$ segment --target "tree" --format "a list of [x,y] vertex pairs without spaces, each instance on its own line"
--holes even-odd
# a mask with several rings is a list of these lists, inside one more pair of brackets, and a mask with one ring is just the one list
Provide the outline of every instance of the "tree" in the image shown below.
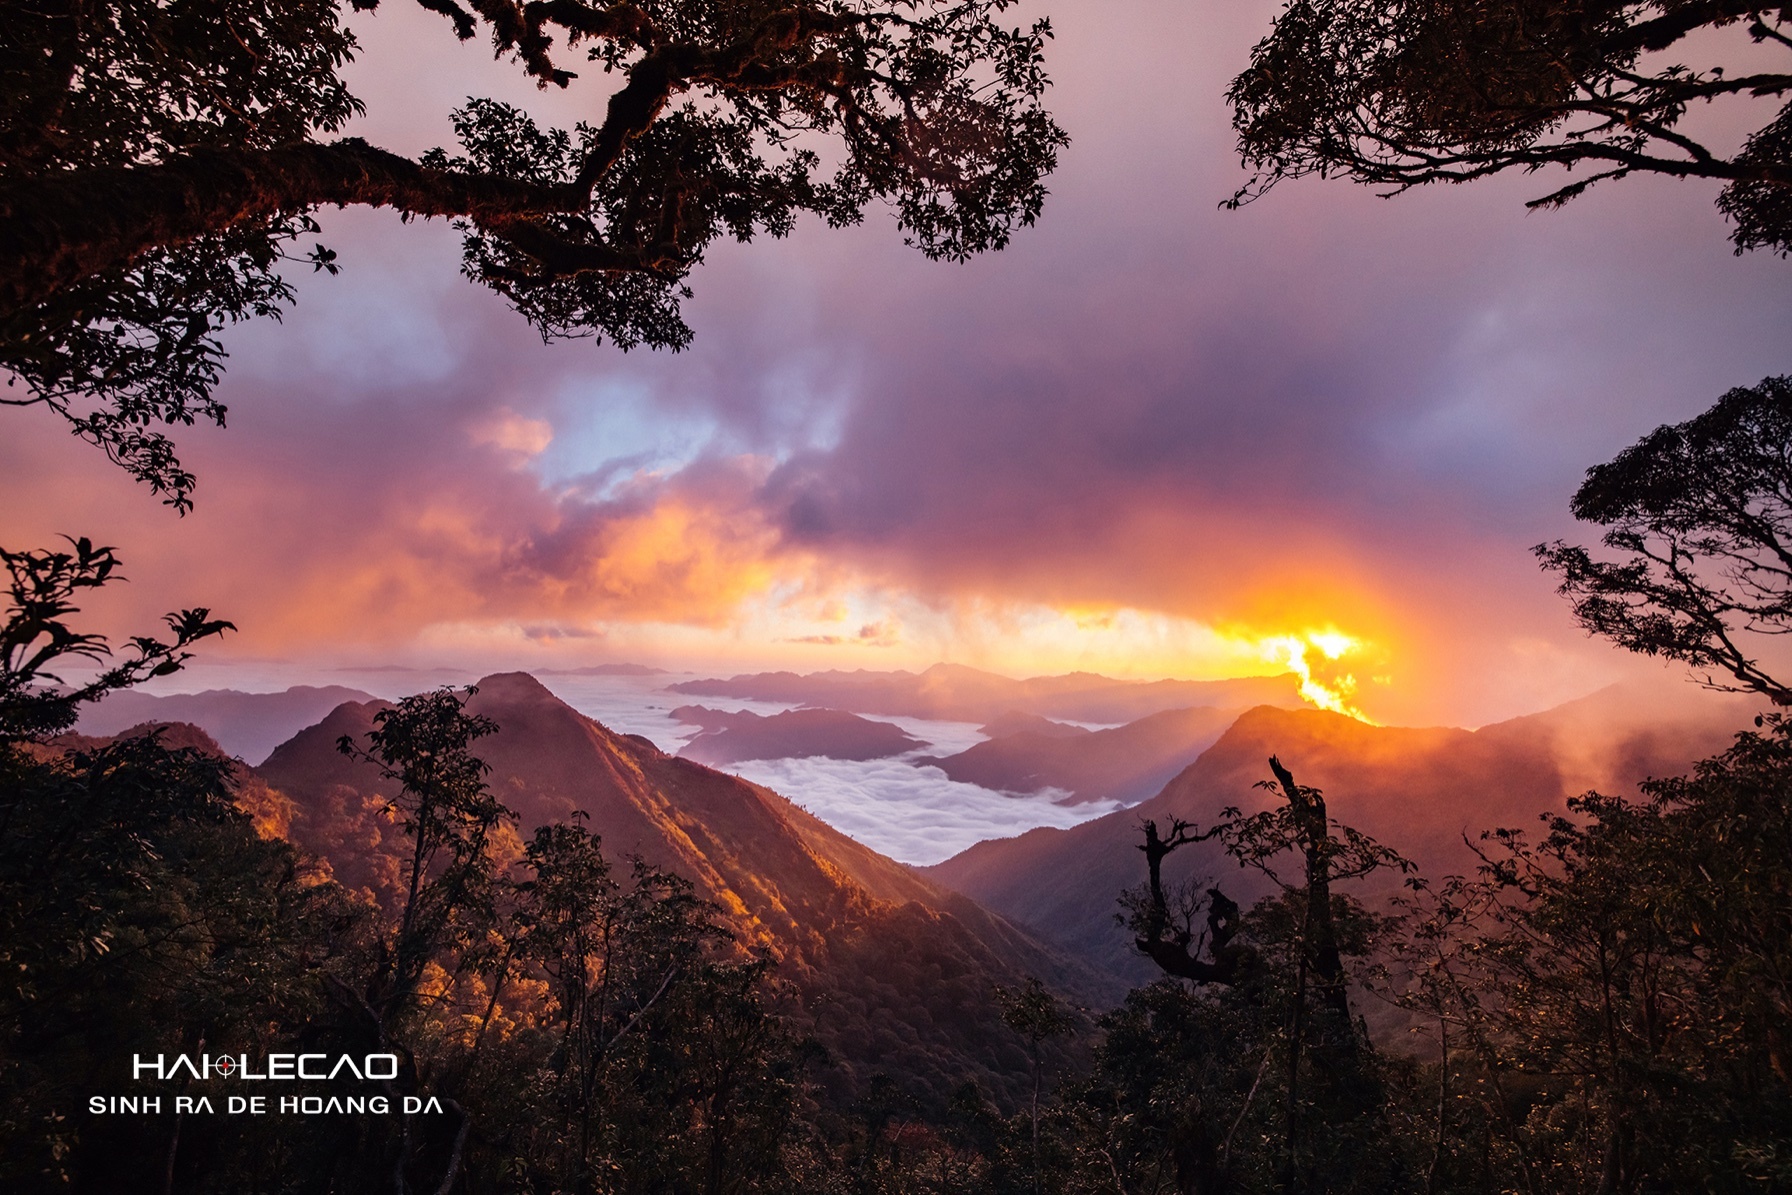
[[1586,549],[1556,541],[1533,549],[1546,568],[1556,573],[1582,627],[1634,652],[1679,661],[1701,672],[1710,688],[1760,693],[1781,706],[1792,705],[1792,688],[1759,659],[1760,638],[1792,634],[1792,377],[1778,377],[1727,392],[1711,409],[1684,423],[1660,427],[1613,459],[1590,470],[1570,505],[1576,518],[1608,528],[1601,542],[1623,557],[1615,561],[1596,560]]
[[499,866],[492,853],[492,834],[499,825],[514,822],[517,815],[490,792],[485,780],[489,767],[470,752],[472,742],[499,729],[490,719],[464,713],[464,698],[447,688],[403,699],[397,706],[379,711],[365,747],[346,734],[337,743],[340,753],[378,768],[382,777],[401,786],[393,806],[411,843],[402,871],[405,890],[390,948],[390,965],[376,979],[368,994],[368,1007],[378,1015],[382,1037],[389,1023],[409,1012],[427,965],[453,945],[477,943],[495,916],[493,890]]
[[[1207,889],[1206,936],[1198,942],[1193,922],[1200,903],[1193,891],[1172,894],[1161,879],[1162,862],[1178,848],[1217,838],[1238,864],[1257,870],[1276,883],[1286,897],[1298,896],[1304,909],[1300,916],[1300,974],[1312,971],[1321,1005],[1349,1025],[1349,1011],[1332,883],[1360,879],[1386,867],[1408,873],[1412,866],[1390,849],[1329,818],[1322,792],[1296,783],[1291,772],[1274,756],[1269,761],[1275,779],[1257,785],[1283,795],[1283,805],[1247,817],[1228,808],[1219,823],[1205,831],[1177,818],[1166,838],[1151,819],[1143,823],[1148,874],[1146,888],[1123,897],[1138,949],[1167,974],[1199,983],[1237,984],[1245,980],[1257,961],[1237,938],[1240,927],[1239,906],[1216,887]],[[1284,883],[1276,871],[1279,859],[1292,851],[1301,857],[1304,883],[1298,887]]]
[[[80,611],[74,602],[81,593],[123,579],[115,550],[84,538],[67,540],[70,551],[0,551],[0,562],[8,572],[9,614],[0,631],[0,750],[21,742],[37,741],[70,728],[78,719],[80,706],[145,680],[177,672],[191,655],[187,649],[199,641],[235,629],[232,623],[210,618],[209,609],[195,608],[169,614],[165,619],[174,637],[169,643],[147,636],[131,637],[131,657],[112,663],[112,649],[103,635],[76,631],[66,619]],[[52,669],[72,663],[98,671],[83,683],[68,686]]]
[[1414,898],[1416,916],[1400,946],[1410,976],[1404,998],[1445,1031],[1434,1181],[1449,1189],[1497,1179],[1505,1189],[1614,1191],[1779,1190],[1792,1178],[1792,1081],[1787,1068],[1788,1019],[1792,1004],[1792,885],[1786,845],[1792,838],[1792,731],[1779,723],[1699,765],[1692,776],[1647,782],[1641,801],[1590,794],[1571,800],[1568,815],[1546,815],[1540,840],[1509,829],[1481,835],[1479,875],[1452,878]]
[[[1412,866],[1391,850],[1330,819],[1321,791],[1297,783],[1289,769],[1272,756],[1273,780],[1259,783],[1284,798],[1277,807],[1247,816],[1231,808],[1207,831],[1177,819],[1166,836],[1152,820],[1143,824],[1148,884],[1122,898],[1137,945],[1167,975],[1224,993],[1203,1002],[1141,992],[1109,1022],[1109,1061],[1140,1050],[1135,1038],[1183,1060],[1175,1077],[1153,1081],[1152,1098],[1188,1109],[1172,1133],[1178,1143],[1168,1159],[1179,1191],[1218,1192],[1248,1187],[1246,1171],[1275,1172],[1281,1191],[1371,1189],[1395,1181],[1400,1153],[1388,1147],[1381,1059],[1376,1057],[1351,1011],[1345,957],[1365,954],[1377,919],[1331,886],[1390,868],[1405,874]],[[1235,861],[1266,876],[1277,890],[1245,913],[1216,887],[1173,890],[1162,881],[1162,861],[1177,849],[1216,838]],[[1278,1094],[1282,1103],[1279,1158],[1266,1162],[1267,1138],[1259,1127],[1257,1150],[1238,1149],[1239,1133]],[[1163,1044],[1163,1022],[1176,1009],[1187,1039]],[[1277,872],[1290,853],[1299,860],[1302,883],[1286,883]],[[1205,935],[1195,928],[1205,906]]]
[[[1558,207],[1599,181],[1643,173],[1723,181],[1718,207],[1734,222],[1737,251],[1759,248],[1792,254],[1792,105],[1778,107],[1733,153],[1700,141],[1679,126],[1691,105],[1730,96],[1772,102],[1792,92],[1792,73],[1760,67],[1761,53],[1738,54],[1742,35],[1774,51],[1792,51],[1792,8],[1760,0],[1291,0],[1230,89],[1239,149],[1253,176],[1231,201],[1236,207],[1289,177],[1339,175],[1396,192],[1427,183],[1467,181],[1514,169],[1528,172],[1552,166],[1589,171],[1530,203],[1531,207]],[[1692,55],[1722,60],[1699,70],[1681,64]]]
[[0,364],[23,393],[0,402],[49,407],[179,510],[190,507],[193,482],[160,427],[226,417],[213,392],[225,356],[216,333],[228,323],[279,312],[294,296],[283,263],[337,272],[335,253],[319,245],[300,256],[296,240],[319,230],[311,214],[324,205],[389,206],[407,217],[449,217],[464,234],[463,272],[507,297],[545,338],[606,336],[620,346],[683,347],[691,335],[679,312],[688,274],[720,236],[786,235],[803,212],[837,226],[855,223],[873,200],[893,204],[907,240],[932,258],[956,260],[1004,245],[1015,228],[1036,219],[1063,134],[1043,108],[1045,21],[1010,29],[996,18],[1013,0],[466,0],[418,0],[467,40],[483,32],[542,86],[569,87],[575,54],[620,80],[589,124],[545,130],[512,106],[476,98],[453,115],[461,151],[408,159],[353,138],[327,139],[362,109],[339,75],[357,48],[338,0],[43,3],[3,0],[0,20]]
[[1067,1011],[1038,978],[1030,976],[1024,985],[1017,988],[997,986],[994,993],[1006,1025],[1027,1041],[1031,1088],[1028,1110],[1031,1162],[1034,1195],[1041,1191],[1040,1131],[1040,1107],[1044,1070],[1041,1048],[1045,1042],[1070,1031],[1072,1023]]
[[544,982],[548,1000],[539,1023],[555,1032],[551,1050],[536,1060],[538,1110],[524,1130],[527,1144],[519,1170],[540,1190],[700,1191],[705,1195],[784,1188],[780,1161],[795,1110],[800,1063],[798,1045],[766,1006],[770,963],[760,958],[742,958],[733,935],[718,922],[719,909],[695,896],[689,882],[636,861],[626,882],[614,878],[597,838],[577,822],[540,826],[523,852],[527,877],[517,885],[518,905],[510,935],[522,971]]
[[[0,625],[0,974],[0,1183],[10,1190],[184,1190],[195,1165],[209,1166],[240,1190],[254,1186],[238,1161],[280,1157],[293,1147],[254,1123],[223,1124],[178,1117],[110,1118],[79,1115],[94,1088],[123,1083],[132,1052],[234,1053],[278,1046],[323,1005],[322,977],[340,970],[360,913],[285,842],[262,835],[242,807],[246,778],[238,764],[203,746],[179,746],[169,727],[140,728],[111,742],[61,738],[87,701],[180,668],[191,645],[229,628],[198,609],[171,615],[172,641],[139,636],[115,659],[104,638],[73,625],[80,595],[121,579],[113,550],[81,540],[58,552],[0,552],[10,580],[6,617]],[[56,674],[72,665],[92,675],[66,684]]]

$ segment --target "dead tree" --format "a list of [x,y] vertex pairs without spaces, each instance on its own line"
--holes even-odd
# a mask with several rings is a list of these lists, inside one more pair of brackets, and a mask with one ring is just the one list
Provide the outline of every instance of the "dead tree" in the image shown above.
[[1161,835],[1156,821],[1144,820],[1145,843],[1140,848],[1146,855],[1149,880],[1145,903],[1134,911],[1135,945],[1167,974],[1201,983],[1235,983],[1245,954],[1233,945],[1238,929],[1239,907],[1216,887],[1208,889],[1207,940],[1208,961],[1200,959],[1194,933],[1171,914],[1161,875],[1163,859],[1180,847],[1213,839],[1224,831],[1224,824],[1199,833],[1191,823],[1173,818],[1168,836]]
[[[1302,1176],[1328,1154],[1335,1162],[1379,1139],[1374,1125],[1384,1098],[1371,1055],[1351,1014],[1334,883],[1359,878],[1386,866],[1407,872],[1411,866],[1396,853],[1348,827],[1333,825],[1320,790],[1299,784],[1278,758],[1268,760],[1274,779],[1258,785],[1283,797],[1279,806],[1247,816],[1228,808],[1218,823],[1205,830],[1176,818],[1164,834],[1154,820],[1142,822],[1149,883],[1128,898],[1136,946],[1168,976],[1238,989],[1278,1028],[1268,1036],[1263,1065],[1245,1100],[1247,1110],[1272,1056],[1281,1055],[1285,1132],[1279,1183],[1285,1193],[1302,1189]],[[1214,886],[1206,890],[1206,933],[1197,940],[1194,902],[1165,888],[1162,861],[1181,847],[1216,839],[1235,862],[1264,874],[1280,888],[1282,909],[1293,920],[1264,953],[1285,958],[1286,975],[1268,972],[1263,957],[1240,934],[1240,907]],[[1222,1149],[1206,1149],[1178,1179],[1185,1191],[1222,1192],[1231,1189],[1230,1132]],[[1276,871],[1290,854],[1300,860],[1303,884],[1285,881]],[[1287,993],[1286,1015],[1260,1003],[1275,991]]]

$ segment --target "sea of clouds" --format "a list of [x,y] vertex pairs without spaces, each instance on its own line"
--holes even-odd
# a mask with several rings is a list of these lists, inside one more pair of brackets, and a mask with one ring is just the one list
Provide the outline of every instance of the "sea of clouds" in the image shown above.
[[[976,724],[879,715],[874,720],[893,723],[926,745],[899,756],[860,762],[813,757],[745,761],[722,768],[773,790],[864,845],[904,863],[920,866],[938,863],[983,840],[1015,836],[1038,827],[1067,828],[1124,807],[1111,801],[1058,804],[1068,793],[1049,789],[1029,795],[1009,794],[951,780],[938,768],[916,764],[920,757],[954,755],[985,739]],[[699,729],[673,718],[670,711],[685,704],[771,715],[796,707],[790,704],[679,694],[666,687],[698,674],[665,672],[647,676],[588,675],[539,669],[532,673],[560,699],[614,731],[644,736],[669,753],[676,753]],[[466,669],[409,667],[297,669],[282,661],[214,663],[200,660],[180,675],[146,685],[145,691],[164,695],[214,687],[273,692],[294,683],[347,685],[391,701],[439,685],[467,685],[478,677]]]
[[[1010,837],[1041,826],[1067,828],[1123,807],[1111,800],[1060,805],[1056,799],[1068,795],[1051,789],[1021,797],[951,780],[939,768],[915,765],[917,757],[954,755],[985,739],[975,724],[879,715],[875,720],[893,723],[928,745],[900,756],[863,761],[811,757],[745,761],[722,768],[776,791],[840,831],[879,852],[914,866],[937,863],[985,839]],[[665,691],[665,686],[687,677],[669,675],[634,677],[542,674],[538,678],[563,701],[614,730],[646,736],[662,749],[675,753],[698,729],[672,719],[670,710],[688,704],[771,715],[793,705],[713,697],[692,697]]]

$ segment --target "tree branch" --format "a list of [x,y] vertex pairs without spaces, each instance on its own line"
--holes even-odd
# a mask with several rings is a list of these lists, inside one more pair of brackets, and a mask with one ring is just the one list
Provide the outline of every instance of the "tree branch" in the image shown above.
[[160,165],[75,171],[57,175],[12,179],[0,185],[0,312],[15,312],[45,300],[75,281],[123,268],[149,250],[187,242],[250,221],[330,204],[392,207],[412,216],[459,216],[494,220],[584,209],[585,190],[434,169],[352,138],[325,144],[302,143],[269,150],[206,150]]
[[1667,48],[1694,30],[1707,25],[1723,24],[1771,10],[1773,5],[1757,0],[1705,0],[1701,2],[1676,5],[1663,16],[1635,24],[1599,42],[1599,51],[1606,55],[1621,56],[1647,51],[1659,51]]

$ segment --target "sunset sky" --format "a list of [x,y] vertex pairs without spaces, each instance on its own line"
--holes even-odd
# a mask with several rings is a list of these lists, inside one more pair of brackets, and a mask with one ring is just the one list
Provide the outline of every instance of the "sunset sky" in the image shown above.
[[[724,247],[693,275],[695,345],[680,355],[542,342],[498,297],[459,278],[456,233],[362,210],[322,218],[344,273],[304,278],[292,313],[230,333],[229,428],[182,430],[182,453],[201,478],[195,514],[180,520],[40,411],[0,414],[0,542],[18,548],[77,533],[118,545],[132,583],[93,607],[113,632],[142,629],[164,609],[203,603],[242,628],[207,656],[309,680],[342,665],[571,666],[622,659],[708,670],[924,667],[942,658],[1019,675],[1089,669],[1118,676],[1201,678],[1277,671],[1299,656],[1323,679],[1356,678],[1352,704],[1380,721],[1477,724],[1574,697],[1642,668],[1581,634],[1527,548],[1576,531],[1565,506],[1582,473],[1657,425],[1702,411],[1728,388],[1791,370],[1792,264],[1762,253],[1733,257],[1711,185],[1643,179],[1603,185],[1558,213],[1525,211],[1555,180],[1520,176],[1386,199],[1342,181],[1288,185],[1238,213],[1217,208],[1241,181],[1222,93],[1275,11],[1269,3],[1067,1],[1018,9],[1052,15],[1053,110],[1071,136],[1041,222],[1000,253],[963,265],[932,264],[904,245],[885,212],[844,233],[805,223],[790,240]],[[544,95],[426,12],[391,5],[356,24],[365,52],[350,77],[370,112],[355,132],[402,152],[451,142],[447,112],[467,94],[498,94],[560,124],[600,110],[602,86]],[[1695,113],[1720,139],[1738,113]]]

